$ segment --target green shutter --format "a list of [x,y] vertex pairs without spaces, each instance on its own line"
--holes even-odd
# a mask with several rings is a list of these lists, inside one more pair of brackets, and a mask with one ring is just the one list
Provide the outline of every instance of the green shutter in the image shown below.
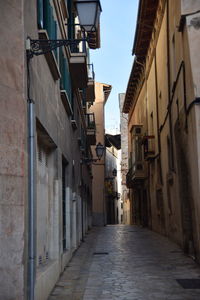
[[51,9],[52,9],[50,5],[49,0],[44,0],[44,28],[46,29],[50,39],[51,39]]
[[64,90],[64,75],[63,77],[64,71],[64,57],[62,49],[62,48],[63,47],[59,48],[59,63],[61,76],[60,83],[60,89],[63,90]]
[[69,99],[69,100],[72,105],[72,94],[71,83],[71,79],[69,69],[68,61],[65,58],[65,82],[66,86],[65,84],[66,89]]
[[[43,0],[44,2],[44,29],[46,29],[48,34],[50,40],[51,39],[53,40],[57,39],[57,24],[55,20],[54,21],[53,13],[53,9],[51,5],[49,0]],[[57,59],[57,48],[56,50],[55,48],[54,53]]]
[[70,39],[74,39],[75,35],[75,28],[74,23],[75,19],[75,15],[72,11],[72,1],[70,0],[68,0],[68,10],[69,14],[68,25],[68,38]]
[[[52,39],[57,39],[57,22],[53,20],[52,25]],[[57,56],[58,52],[58,49],[54,49],[54,53],[57,60],[58,54]]]
[[51,5],[50,4],[49,0],[44,0],[44,27],[47,31],[50,39],[56,39],[57,37],[57,27],[55,19],[54,21],[53,13],[53,9]]
[[44,17],[43,4],[43,0],[37,0],[37,19],[38,27],[39,29],[43,29],[44,27]]
[[68,62],[66,58],[64,56],[62,48],[61,47],[59,52],[60,66],[60,71],[61,75],[60,84],[60,88],[66,90],[70,103],[72,104],[72,95],[71,80],[69,68]]

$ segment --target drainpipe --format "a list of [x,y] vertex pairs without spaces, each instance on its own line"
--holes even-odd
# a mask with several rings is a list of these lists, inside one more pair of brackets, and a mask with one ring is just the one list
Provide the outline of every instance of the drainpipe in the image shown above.
[[81,219],[82,235],[82,242],[84,242],[84,195],[85,197],[84,188],[84,184],[82,178],[81,179]]
[[173,138],[173,133],[172,122],[171,109],[171,105],[170,101],[171,97],[171,76],[170,59],[170,52],[169,35],[169,0],[167,0],[167,36],[167,55],[168,69],[167,67],[168,73],[168,99],[169,123],[170,137],[171,143],[171,147],[170,152],[171,150],[172,167],[172,171],[174,171],[174,155]]
[[29,255],[28,272],[28,294],[29,300],[34,300],[35,275],[35,263],[36,249],[35,244],[36,246],[35,235],[36,232],[35,227],[35,222],[36,218],[35,213],[35,121],[34,123],[35,117],[35,103],[29,101],[28,104],[28,145],[29,150],[28,153],[28,195],[28,219],[29,217],[28,223],[29,227],[28,240],[28,251]]
[[35,106],[34,101],[30,99],[30,71],[29,66],[30,60],[27,56],[27,95],[28,101],[27,99],[28,111],[28,300],[34,300],[35,298],[34,291],[35,287],[36,267],[35,263],[36,257],[36,206],[35,183],[35,163],[36,165],[35,156]]
[[155,78],[156,94],[156,110],[157,124],[157,128],[158,144],[158,156],[159,162],[160,178],[160,184],[163,184],[162,170],[161,159],[160,154],[161,156],[161,141],[160,132],[159,115],[159,104],[158,87],[158,81],[157,64],[157,54],[155,49]]

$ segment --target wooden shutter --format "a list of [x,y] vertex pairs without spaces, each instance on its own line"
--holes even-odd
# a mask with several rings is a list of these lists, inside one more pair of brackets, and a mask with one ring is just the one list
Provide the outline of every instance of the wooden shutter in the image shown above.
[[37,0],[37,21],[38,27],[39,29],[43,29],[44,27],[44,15],[43,4],[43,0]]

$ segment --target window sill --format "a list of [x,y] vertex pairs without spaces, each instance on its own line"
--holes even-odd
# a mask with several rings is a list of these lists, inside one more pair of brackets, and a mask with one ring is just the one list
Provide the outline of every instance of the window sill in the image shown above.
[[[52,74],[53,78],[55,81],[61,78],[61,76],[57,62],[54,54],[52,50],[51,52],[45,54],[45,57],[48,64],[50,70]],[[45,40],[49,40],[48,34],[46,30],[39,30],[39,39]]]
[[73,111],[70,103],[69,100],[66,90],[62,90],[60,91],[61,95],[61,99],[65,109],[68,115],[71,116],[73,115]]

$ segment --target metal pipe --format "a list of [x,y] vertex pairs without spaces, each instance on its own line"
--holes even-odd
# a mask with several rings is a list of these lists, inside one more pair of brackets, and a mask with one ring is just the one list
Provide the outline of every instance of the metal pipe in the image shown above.
[[36,220],[36,203],[35,198],[36,200],[35,189],[35,167],[36,163],[35,156],[35,106],[34,102],[30,97],[30,59],[27,50],[27,110],[27,116],[28,122],[27,120],[28,132],[28,290],[27,288],[28,296],[28,300],[35,300],[35,295],[34,291],[35,289],[36,267]]
[[176,78],[176,79],[173,84],[171,97],[170,101],[168,105],[167,112],[163,123],[160,127],[160,132],[162,131],[166,123],[169,113],[170,110],[173,102],[176,90],[181,73],[181,70],[183,70],[183,80],[184,98],[184,104],[185,114],[187,110],[186,87],[186,83],[185,72],[185,66],[184,61],[182,61],[179,68]]
[[167,36],[166,34],[167,40],[167,55],[168,69],[167,67],[168,75],[168,95],[169,111],[168,109],[169,115],[169,130],[171,142],[171,147],[170,147],[172,163],[172,171],[174,171],[174,153],[173,138],[173,134],[172,119],[172,115],[170,102],[171,96],[171,75],[170,58],[170,45],[169,38],[170,40],[169,33],[169,26],[170,28],[169,21],[169,0],[167,0],[167,4],[166,2],[167,8]]
[[29,227],[28,240],[28,252],[29,256],[28,269],[28,300],[34,300],[35,296],[34,294],[35,282],[36,272],[35,268],[36,246],[36,226],[35,222],[36,218],[35,192],[35,109],[33,101],[28,101],[28,223]]
[[159,113],[159,103],[158,86],[158,78],[157,61],[157,53],[155,49],[155,79],[156,97],[156,110],[157,126],[158,144],[158,155],[159,161],[158,159],[159,164],[160,176],[160,183],[163,184],[163,178],[162,169],[161,156],[160,158],[161,152],[161,143],[160,130]]

